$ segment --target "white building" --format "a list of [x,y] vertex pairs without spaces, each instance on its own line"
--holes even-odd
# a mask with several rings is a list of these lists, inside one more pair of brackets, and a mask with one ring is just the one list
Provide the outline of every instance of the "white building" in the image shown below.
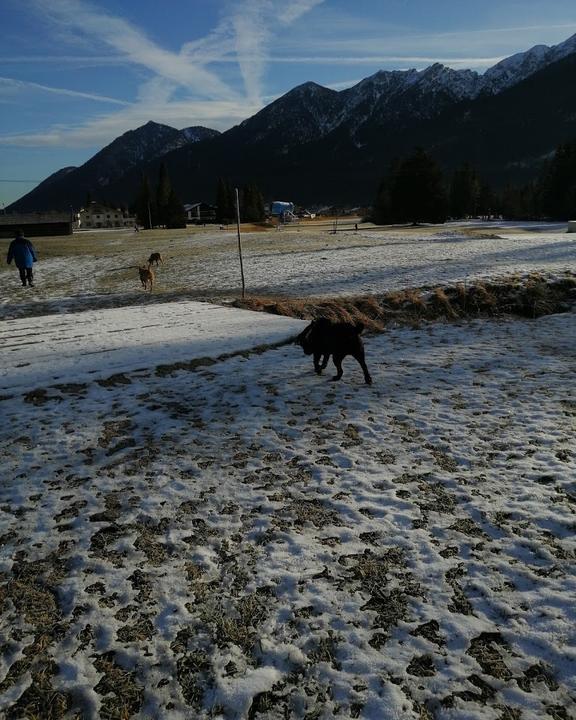
[[214,222],[216,217],[217,209],[216,207],[204,202],[196,202],[198,203],[186,204],[183,205],[186,215],[187,222],[198,224],[208,222]]
[[117,208],[108,207],[94,201],[85,208],[81,209],[77,216],[77,225],[79,229],[92,228],[110,228],[133,227],[136,223],[136,217]]

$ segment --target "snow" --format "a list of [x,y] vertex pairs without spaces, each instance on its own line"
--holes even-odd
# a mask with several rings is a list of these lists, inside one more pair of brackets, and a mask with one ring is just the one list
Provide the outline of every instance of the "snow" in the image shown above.
[[[430,707],[438,719],[500,718],[504,706],[534,720],[556,705],[573,712],[576,670],[573,598],[576,591],[574,526],[574,314],[525,321],[477,322],[396,330],[365,340],[375,385],[366,388],[356,364],[348,360],[340,385],[314,375],[310,361],[293,345],[159,378],[154,372],[128,374],[130,383],[112,388],[91,384],[80,390],[50,389],[50,399],[39,408],[15,398],[2,401],[5,430],[1,500],[4,534],[0,570],[9,574],[20,556],[21,578],[35,560],[48,572],[54,551],[65,577],[54,574],[63,633],[49,639],[49,653],[63,670],[50,679],[54,690],[71,691],[84,717],[99,717],[105,697],[94,690],[103,675],[93,665],[102,653],[115,652],[115,663],[134,675],[143,697],[138,716],[246,718],[253,701],[263,717],[283,717],[284,706],[297,718],[316,710],[318,717],[349,716],[355,706],[369,718],[418,718],[420,705]],[[23,632],[9,640],[8,667],[34,639],[32,628],[9,602],[4,611],[5,627]],[[28,672],[16,678],[3,703],[14,703],[32,678]],[[413,661],[428,657],[432,675],[412,675]],[[130,631],[146,618],[150,624],[144,638],[130,640]],[[550,675],[552,689],[542,679],[526,680],[535,665]],[[480,702],[477,682],[484,682],[492,694]],[[103,547],[97,541],[107,527],[115,532]],[[144,574],[144,591],[133,581],[135,568]],[[84,648],[79,635],[90,625],[92,637]],[[436,632],[421,634],[430,622],[438,623]],[[110,422],[122,428],[110,437]]]
[[[381,118],[387,112],[395,112],[405,93],[415,86],[429,98],[426,108],[420,108],[419,113],[431,114],[435,111],[433,98],[440,94],[447,95],[456,101],[477,98],[481,93],[497,94],[518,83],[536,72],[576,51],[576,35],[555,46],[537,45],[526,51],[515,54],[502,60],[490,68],[482,75],[470,69],[458,70],[436,63],[421,70],[381,71],[338,93],[333,93],[327,101],[328,89],[313,82],[307,82],[295,88],[280,99],[282,114],[292,106],[298,106],[314,120],[314,124],[299,128],[298,138],[308,140],[322,137],[340,125],[347,124],[352,131],[352,138],[365,118],[377,113]],[[269,128],[278,122],[276,110],[270,111],[265,108]],[[363,107],[362,116],[358,116],[358,107]],[[412,115],[417,110],[412,107]]]
[[551,48],[545,45],[537,45],[527,51],[516,54],[501,61],[486,71],[482,77],[482,90],[495,94],[519,82],[552,62],[556,58],[552,57],[553,52]]
[[[302,328],[303,322],[184,301],[2,321],[0,331],[19,339],[17,348],[1,348],[3,441],[0,451],[0,591],[0,715],[82,717],[263,719],[356,717],[383,720],[495,720],[574,716],[576,687],[575,575],[576,423],[576,313],[525,320],[499,319],[397,328],[365,339],[367,362],[375,383],[366,387],[359,366],[348,357],[340,383],[314,375],[311,362],[296,345],[277,345]],[[470,237],[458,228],[430,228],[377,239],[364,230],[353,247],[341,236],[327,238],[331,251],[303,247],[320,241],[287,233],[285,253],[254,244],[247,263],[251,277],[298,292],[318,286],[305,277],[314,273],[322,291],[391,287],[515,270],[560,273],[574,264],[574,244],[552,227],[526,232],[503,227],[506,239]],[[215,286],[226,277],[222,262],[203,258],[202,273],[213,272]],[[91,259],[76,263],[85,288],[90,286]],[[37,271],[45,286],[55,268],[45,259]],[[212,365],[192,362],[209,355]]]
[[149,306],[135,306],[128,309],[111,309],[56,316],[52,315],[6,321],[0,325],[0,392],[46,384],[92,380],[119,372],[208,357],[215,358],[227,353],[233,353],[282,342],[301,331],[305,322],[202,303],[185,301]]
[[[360,225],[358,232],[346,230],[333,235],[328,227],[322,230],[308,229],[305,224],[267,233],[243,234],[245,269],[247,293],[283,296],[377,294],[401,288],[453,283],[480,278],[542,271],[559,274],[573,269],[576,246],[573,235],[566,233],[566,224],[527,223],[521,227],[516,224],[471,222],[466,225],[448,225],[424,228],[389,230]],[[42,305],[42,314],[65,311],[106,300],[103,288],[114,297],[128,296],[131,303],[141,302],[137,269],[121,272],[122,267],[138,265],[152,251],[161,250],[166,263],[158,269],[154,293],[187,292],[195,299],[218,300],[239,296],[239,282],[235,232],[208,230],[141,246],[140,234],[129,244],[135,233],[119,234],[111,233],[109,241],[102,240],[97,254],[77,255],[72,264],[68,257],[43,258],[41,245],[37,242],[40,259],[35,269],[36,287],[33,292],[17,286],[14,268],[0,267],[7,279],[0,285],[0,318],[12,318],[31,313],[34,305]]]

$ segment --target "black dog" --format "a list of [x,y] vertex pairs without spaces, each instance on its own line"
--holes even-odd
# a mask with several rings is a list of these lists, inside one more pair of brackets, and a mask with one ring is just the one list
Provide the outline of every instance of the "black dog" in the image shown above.
[[333,323],[326,318],[320,318],[311,322],[296,339],[296,343],[302,347],[306,355],[314,354],[314,369],[319,376],[325,368],[331,355],[338,374],[331,379],[337,382],[342,376],[342,362],[345,356],[350,355],[356,359],[362,368],[366,384],[371,384],[372,380],[366,365],[363,342],[360,336],[364,326],[360,322],[355,324],[347,323]]

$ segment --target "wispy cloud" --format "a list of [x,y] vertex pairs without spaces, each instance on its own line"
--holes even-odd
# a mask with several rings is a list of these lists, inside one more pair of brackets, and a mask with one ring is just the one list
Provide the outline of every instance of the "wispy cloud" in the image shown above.
[[[123,132],[151,119],[180,127],[200,123],[222,130],[258,111],[277,88],[266,88],[266,74],[271,65],[325,66],[387,68],[422,68],[436,61],[455,68],[486,69],[513,52],[527,48],[532,38],[542,38],[544,31],[558,37],[561,31],[575,31],[576,26],[569,23],[544,26],[529,25],[503,28],[476,28],[454,32],[416,34],[403,27],[394,27],[381,18],[370,17],[327,0],[229,0],[215,27],[203,36],[191,39],[172,51],[153,41],[141,28],[87,0],[25,0],[61,38],[61,55],[24,55],[6,60],[25,63],[58,63],[62,66],[121,65],[137,70],[138,84],[130,93],[137,98],[130,104],[116,98],[9,78],[0,79],[0,102],[9,101],[18,91],[48,92],[122,106],[116,112],[97,115],[80,122],[56,125],[46,131],[0,136],[0,144],[90,147],[109,142]],[[329,87],[342,90],[358,81],[330,82]],[[237,87],[230,78],[240,75],[242,83]]]
[[100,11],[82,0],[52,0],[49,6],[42,0],[34,0],[35,5],[57,23],[109,46],[118,52],[122,52],[127,59],[136,64],[146,68],[154,74],[188,88],[203,97],[235,99],[239,95],[215,74],[199,64],[190,62],[186,56],[160,48],[141,31],[123,19]]
[[0,64],[4,65],[37,64],[44,64],[73,65],[77,67],[123,65],[129,63],[129,58],[123,55],[107,55],[103,56],[91,55],[11,55],[9,56],[0,56]]
[[[270,43],[278,27],[291,25],[326,0],[294,0],[290,5],[281,0],[241,0],[233,4],[215,28],[205,36],[185,43],[178,52],[169,51],[153,42],[143,31],[124,19],[107,12],[84,0],[27,0],[30,4],[50,22],[61,35],[70,32],[76,45],[81,37],[86,41],[87,54],[79,56],[48,56],[46,62],[110,64],[131,64],[148,72],[149,76],[138,88],[136,101],[121,111],[96,117],[75,125],[58,125],[42,132],[0,135],[0,143],[7,145],[34,146],[90,146],[109,141],[123,132],[151,119],[182,127],[192,124],[205,124],[218,129],[227,129],[232,123],[241,121],[262,108],[264,74],[270,58]],[[213,68],[214,64],[235,63],[244,82],[244,94],[230,86]],[[33,83],[22,83],[22,87],[126,105],[125,101],[59,88],[50,88]],[[100,52],[105,45],[117,54],[108,57]],[[22,62],[34,62],[33,56],[22,56]]]
[[478,57],[467,57],[461,58],[455,57],[404,55],[381,55],[347,56],[348,57],[321,55],[317,56],[297,56],[291,57],[281,56],[269,57],[268,63],[335,65],[358,65],[362,64],[373,65],[396,63],[402,66],[413,64],[417,66],[426,65],[437,62],[450,66],[477,67],[489,67],[502,60],[504,56],[498,56],[486,58]]
[[0,144],[11,146],[30,147],[101,147],[125,132],[141,125],[152,119],[174,127],[181,128],[190,125],[193,117],[193,124],[203,125],[216,129],[226,130],[233,124],[241,122],[248,116],[258,111],[261,107],[242,104],[232,101],[193,101],[150,104],[135,104],[114,114],[104,115],[82,124],[74,125],[56,125],[45,131],[33,133],[6,134],[0,135]]
[[263,81],[267,65],[271,58],[271,46],[279,27],[290,26],[311,10],[325,2],[325,0],[295,0],[288,4],[282,0],[246,0],[236,4],[229,15],[225,16],[216,29],[203,39],[187,43],[182,47],[182,54],[199,62],[233,63],[238,65],[243,81],[247,97],[251,103],[261,102],[263,94]]
[[321,5],[325,0],[294,0],[290,3],[286,3],[279,11],[278,17],[281,23],[289,25],[294,22],[317,6]]
[[125,106],[130,105],[129,102],[106,96],[95,94],[48,86],[32,82],[19,80],[5,77],[0,77],[0,94],[4,90],[14,91],[15,90],[29,90],[47,92],[72,97]]
[[266,18],[270,5],[266,0],[249,0],[232,15],[231,22],[234,30],[236,55],[248,97],[252,102],[259,102],[262,94],[262,83],[267,57],[267,44],[269,40],[270,32]]
[[[337,16],[322,23],[307,24],[304,35],[282,37],[276,45],[275,56],[281,58],[308,56],[331,58],[369,58],[388,57],[392,59],[416,55],[428,58],[464,58],[488,58],[495,56],[507,56],[520,50],[527,50],[531,45],[542,43],[544,37],[557,37],[560,42],[569,34],[576,31],[576,24],[541,26],[528,25],[511,27],[462,29],[457,32],[414,33],[404,28],[391,28],[381,21],[356,17],[351,19],[349,31],[343,31],[348,19]],[[341,29],[337,32],[332,30],[335,26]],[[313,48],[313,54],[306,51]]]

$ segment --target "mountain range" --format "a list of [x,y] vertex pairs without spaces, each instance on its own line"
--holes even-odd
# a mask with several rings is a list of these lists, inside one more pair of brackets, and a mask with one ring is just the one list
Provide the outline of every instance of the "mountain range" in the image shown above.
[[409,153],[416,146],[425,147],[448,170],[468,160],[487,182],[497,186],[532,179],[559,143],[576,138],[576,35],[556,46],[539,45],[505,59],[481,75],[471,70],[455,70],[438,63],[423,70],[381,71],[340,92],[309,82],[294,88],[247,120],[223,133],[198,126],[180,130],[152,122],[122,135],[79,168],[62,168],[8,208],[14,212],[81,207],[88,193],[95,199],[116,204],[132,203],[144,172],[153,181],[163,161],[182,201],[213,200],[218,177],[227,177],[233,184],[257,183],[269,199],[281,197],[305,204],[331,202],[361,205],[372,201],[377,185],[393,158]]

